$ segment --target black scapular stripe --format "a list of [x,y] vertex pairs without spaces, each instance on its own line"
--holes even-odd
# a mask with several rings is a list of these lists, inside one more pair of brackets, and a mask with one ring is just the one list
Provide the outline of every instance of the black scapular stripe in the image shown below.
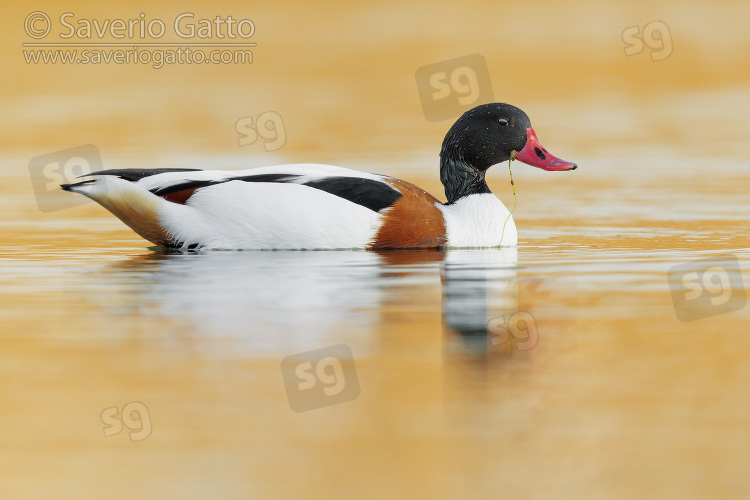
[[365,207],[376,212],[391,206],[401,197],[401,193],[388,185],[382,182],[374,180],[352,177],[330,177],[311,181],[303,184],[309,187],[316,188]]
[[251,175],[239,177],[235,177],[226,180],[238,180],[248,182],[277,182],[282,183],[291,182],[299,178],[299,175],[289,174],[259,174],[257,175]]
[[287,174],[260,174],[258,175],[253,175],[214,180],[193,180],[152,190],[151,192],[159,196],[165,196],[171,193],[187,189],[197,189],[209,186],[220,184],[231,181],[258,182],[289,182],[299,177],[299,176]]
[[159,168],[155,169],[115,169],[103,170],[83,175],[80,177],[99,175],[111,175],[116,176],[128,181],[135,182],[146,177],[164,173],[177,172],[200,171],[203,169],[179,168]]
[[196,189],[213,185],[219,184],[226,181],[220,180],[193,180],[187,181],[178,184],[152,189],[151,192],[156,195],[162,197],[175,192],[187,189]]

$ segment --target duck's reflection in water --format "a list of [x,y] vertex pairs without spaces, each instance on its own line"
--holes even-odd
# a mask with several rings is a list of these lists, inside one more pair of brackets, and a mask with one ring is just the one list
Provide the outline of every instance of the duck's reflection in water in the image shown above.
[[[464,350],[477,353],[484,352],[488,344],[487,324],[490,319],[514,313],[517,306],[516,268],[517,254],[516,249],[490,249],[486,250],[412,251],[269,251],[172,254],[153,252],[135,257],[108,269],[134,293],[124,294],[129,304],[117,303],[117,313],[165,318],[163,337],[240,339],[244,349],[255,354],[313,349],[344,342],[356,348],[361,355],[376,349],[378,336],[389,323],[409,311],[429,314],[440,309],[439,295],[442,291],[443,317],[449,345],[459,339]],[[440,341],[436,330],[435,341]]]
[[[443,311],[447,345],[449,350],[457,350],[471,354],[484,355],[492,346],[508,340],[497,335],[503,331],[501,323],[516,314],[518,308],[517,257],[517,249],[513,247],[475,250],[447,250],[443,266]],[[496,332],[492,327],[493,323],[497,325]]]
[[[153,252],[132,258],[109,269],[139,292],[129,295],[127,311],[141,315],[159,316],[171,320],[172,336],[187,338],[226,338],[243,340],[244,349],[254,353],[315,349],[338,343],[346,343],[358,348],[359,354],[371,352],[386,321],[384,307],[395,304],[408,307],[410,302],[420,307],[426,290],[439,286],[438,267],[445,253],[438,251],[250,251],[246,252],[167,253]],[[118,311],[122,314],[122,304],[118,304]]]

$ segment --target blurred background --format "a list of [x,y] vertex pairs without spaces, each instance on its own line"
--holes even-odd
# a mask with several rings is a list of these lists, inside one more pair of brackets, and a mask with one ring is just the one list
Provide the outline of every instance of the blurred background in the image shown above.
[[[186,11],[194,13],[193,23],[218,16],[253,20],[253,64],[167,64],[156,70],[149,64],[26,64],[21,43],[36,42],[23,31],[29,8],[13,4],[3,18],[3,58],[7,76],[2,83],[3,114],[0,139],[5,157],[21,159],[82,144],[96,144],[107,161],[134,167],[171,164],[205,155],[241,166],[286,162],[369,162],[395,169],[397,164],[410,163],[433,175],[441,141],[452,121],[426,122],[415,82],[415,72],[422,66],[477,53],[485,57],[496,101],[513,103],[526,111],[543,140],[567,155],[613,158],[654,152],[670,141],[681,141],[682,157],[744,154],[749,63],[743,56],[750,47],[750,36],[743,26],[743,2],[723,2],[719,5],[665,1],[562,4],[532,1],[453,4],[423,3],[408,5],[384,2],[356,7],[339,3],[324,4],[213,3],[209,6],[181,2],[98,4],[89,2],[41,3],[34,8],[46,13],[54,26],[43,42],[60,43],[67,30],[58,20],[63,13],[72,12],[67,21],[78,29],[80,20],[134,19],[163,20],[168,30],[162,38],[145,41],[181,42],[172,29],[173,20]],[[271,110],[282,116],[287,140],[278,150],[266,152],[260,143],[239,147],[236,121]],[[625,56],[652,21],[661,21],[669,31],[648,32],[640,53]],[[76,39],[81,42],[99,41],[95,31],[92,39]],[[226,42],[214,36],[207,42]],[[105,35],[104,42],[119,41]]]
[[[0,431],[0,490],[6,498],[120,497],[249,498],[342,497],[519,498],[746,497],[750,489],[746,468],[749,440],[747,309],[691,323],[677,321],[665,275],[670,266],[729,251],[748,269],[747,221],[750,141],[750,43],[746,2],[623,1],[425,2],[136,2],[104,3],[72,1],[7,4],[0,22],[2,62],[0,133],[0,326],[0,403],[5,415]],[[476,255],[424,256],[325,256],[169,258],[145,249],[149,245],[97,205],[56,189],[65,169],[42,170],[72,148],[93,144],[104,168],[188,167],[237,169],[284,163],[326,163],[401,177],[444,199],[438,176],[440,144],[461,109],[460,98],[513,103],[526,111],[547,150],[580,166],[575,172],[549,173],[514,164],[518,203],[519,253],[478,258],[491,272],[450,279],[451,269],[471,269]],[[353,349],[363,395],[354,402],[299,414],[290,411],[278,371],[282,357],[343,342]],[[477,302],[465,288],[479,286],[482,308],[497,296],[534,315],[543,335],[538,347],[479,356],[468,351],[448,316]],[[251,64],[45,63],[42,51],[91,49],[30,46],[41,43],[125,43],[96,50],[177,50],[143,45],[253,42]],[[102,435],[103,409],[139,401],[148,406],[154,431],[142,442]],[[77,30],[95,21],[163,21],[167,33],[162,38],[115,39],[113,35],[63,38],[62,15]],[[255,30],[250,38],[220,38],[216,22],[207,38],[186,40],[174,34],[173,22],[186,12],[184,27],[217,18],[250,19]],[[513,204],[506,165],[489,172],[488,184],[508,207]],[[448,81],[451,105],[438,104],[434,95]]]

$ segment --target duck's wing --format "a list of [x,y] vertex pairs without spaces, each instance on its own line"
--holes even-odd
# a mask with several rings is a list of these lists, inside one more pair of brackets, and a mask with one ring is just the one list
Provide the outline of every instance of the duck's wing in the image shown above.
[[383,210],[394,204],[402,194],[388,184],[385,177],[328,165],[304,164],[302,165],[288,165],[258,168],[240,171],[205,171],[197,173],[168,173],[145,178],[138,183],[158,196],[164,197],[170,201],[187,203],[196,190],[232,182],[239,182],[253,184],[294,184],[316,189],[338,197],[376,212]]
[[[132,182],[156,195],[174,203],[186,204],[196,190],[235,181],[250,183],[286,183],[297,184],[320,190],[363,206],[376,212],[388,208],[402,195],[386,181],[387,177],[375,174],[370,174],[334,166],[314,164],[300,164],[265,167],[236,171],[228,171],[189,169],[112,169],[93,172],[86,176],[112,176]],[[91,182],[90,180],[62,186],[66,189]]]

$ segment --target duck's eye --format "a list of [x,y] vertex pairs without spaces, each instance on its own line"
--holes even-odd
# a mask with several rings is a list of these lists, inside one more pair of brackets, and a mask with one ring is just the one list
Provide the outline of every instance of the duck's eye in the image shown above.
[[499,118],[498,121],[499,125],[504,127],[508,125],[509,123],[507,119],[503,118]]

